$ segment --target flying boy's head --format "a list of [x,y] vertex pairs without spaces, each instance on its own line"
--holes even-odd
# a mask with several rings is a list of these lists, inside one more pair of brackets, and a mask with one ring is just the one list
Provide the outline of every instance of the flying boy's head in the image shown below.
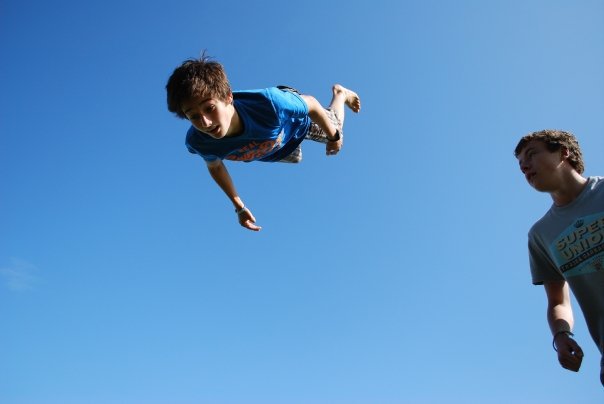
[[226,102],[230,99],[232,92],[226,75],[222,65],[214,61],[204,54],[198,59],[189,59],[176,68],[170,77],[166,86],[168,110],[183,119],[187,118],[182,109],[182,104],[193,99],[211,98]]
[[578,142],[574,135],[568,132],[557,130],[551,130],[547,129],[531,133],[521,138],[515,149],[514,153],[517,158],[519,157],[526,146],[533,141],[540,141],[544,143],[546,147],[551,153],[559,150],[562,148],[568,151],[567,162],[581,175],[584,171],[584,164],[581,150]]

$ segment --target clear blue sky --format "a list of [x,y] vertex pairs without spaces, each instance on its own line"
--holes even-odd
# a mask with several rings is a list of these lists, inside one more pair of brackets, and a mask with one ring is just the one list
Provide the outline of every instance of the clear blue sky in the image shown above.
[[[525,182],[511,153],[520,136],[536,129],[557,128],[575,132],[583,148],[587,175],[604,175],[604,2],[595,0],[421,1],[234,1],[56,1],[4,0],[0,8],[0,397],[2,404],[282,404],[515,403],[602,403],[604,394],[599,378],[599,356],[577,307],[575,333],[586,354],[578,375],[561,369],[552,350],[542,287],[531,286],[526,248],[527,229],[552,204],[548,195],[535,193]],[[356,89],[363,101],[362,113],[346,116],[346,145],[339,156],[326,159],[322,145],[306,144],[301,165],[228,164],[238,190],[264,229],[258,234],[239,228],[230,203],[208,176],[202,160],[186,151],[183,137],[189,125],[167,113],[164,87],[169,74],[183,61],[205,50],[225,65],[234,90],[289,84],[327,104],[333,82]]]

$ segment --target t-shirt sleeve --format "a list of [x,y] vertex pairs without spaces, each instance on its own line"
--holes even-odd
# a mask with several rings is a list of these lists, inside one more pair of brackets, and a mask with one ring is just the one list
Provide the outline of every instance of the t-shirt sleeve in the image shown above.
[[530,267],[532,279],[532,283],[536,285],[542,285],[544,282],[564,280],[564,278],[559,270],[549,256],[546,250],[546,247],[539,243],[534,234],[530,233],[529,234],[528,246]]
[[185,144],[186,147],[189,152],[200,156],[207,162],[211,162],[215,161],[219,159],[219,157],[213,155],[205,154],[200,151],[201,147],[198,145],[196,145],[198,141],[194,135],[194,130],[192,127],[187,133]]
[[187,146],[188,150],[190,153],[198,155],[203,158],[205,162],[210,163],[208,162],[213,162],[220,159],[219,157],[213,155],[209,155],[203,154],[192,148],[188,145]]

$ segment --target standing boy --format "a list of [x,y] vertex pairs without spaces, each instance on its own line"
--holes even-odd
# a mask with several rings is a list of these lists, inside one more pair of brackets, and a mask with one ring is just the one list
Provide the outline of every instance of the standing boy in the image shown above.
[[190,121],[192,125],[186,136],[186,146],[191,153],[198,154],[205,160],[211,176],[233,204],[240,224],[245,228],[256,231],[260,231],[252,212],[244,205],[222,160],[280,162],[298,163],[302,160],[301,143],[306,138],[326,144],[326,155],[335,155],[341,150],[343,138],[344,104],[357,113],[360,109],[360,100],[356,93],[337,84],[333,86],[333,98],[328,108],[324,109],[314,97],[300,94],[290,87],[276,87],[259,90],[232,92],[223,67],[218,63],[204,56],[196,60],[187,60],[173,72],[166,85],[168,109],[179,117]]
[[[544,130],[522,137],[515,150],[515,156],[519,159],[520,168],[529,184],[538,191],[550,194],[553,204],[546,214],[530,228],[528,247],[533,284],[544,284],[547,300],[547,317],[553,337],[553,346],[562,367],[572,371],[579,371],[584,353],[572,337],[573,317],[569,294],[569,286],[575,296],[585,317],[591,335],[601,353],[604,353],[604,177],[583,177],[584,166],[578,142],[572,134],[555,130]],[[601,360],[600,380],[604,386],[604,356]]]

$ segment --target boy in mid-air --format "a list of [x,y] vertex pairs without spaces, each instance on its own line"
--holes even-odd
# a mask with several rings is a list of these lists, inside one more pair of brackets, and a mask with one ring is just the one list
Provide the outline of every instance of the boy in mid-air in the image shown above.
[[356,93],[337,84],[332,87],[333,97],[328,108],[324,109],[313,96],[300,94],[294,89],[282,86],[258,90],[232,92],[222,65],[204,56],[199,59],[186,61],[173,72],[166,84],[168,109],[179,117],[190,121],[192,125],[186,136],[186,146],[191,153],[198,154],[205,160],[211,176],[233,204],[240,224],[247,229],[257,231],[262,228],[255,224],[256,219],[239,196],[222,160],[280,162],[298,163],[302,160],[301,143],[305,138],[325,143],[327,155],[335,155],[341,150],[343,140],[344,104],[356,113],[360,110],[360,100]]
[[[538,191],[549,193],[554,203],[544,216],[530,228],[528,243],[532,283],[544,285],[547,301],[547,318],[553,337],[553,347],[563,368],[573,371],[579,371],[584,353],[572,336],[573,316],[569,294],[569,286],[577,300],[586,320],[590,333],[600,352],[604,354],[604,177],[583,177],[584,166],[581,151],[575,137],[570,133],[554,130],[544,130],[522,137],[515,150],[515,156],[519,159],[520,168],[529,184]],[[600,380],[604,386],[604,355],[601,360]]]

